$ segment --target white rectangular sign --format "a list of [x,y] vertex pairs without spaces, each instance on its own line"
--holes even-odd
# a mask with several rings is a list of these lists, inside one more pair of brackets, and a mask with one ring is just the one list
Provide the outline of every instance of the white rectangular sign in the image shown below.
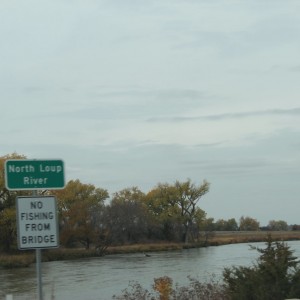
[[19,249],[55,248],[59,246],[58,228],[57,211],[56,200],[54,196],[44,196],[38,197],[17,197],[17,201],[18,243]]

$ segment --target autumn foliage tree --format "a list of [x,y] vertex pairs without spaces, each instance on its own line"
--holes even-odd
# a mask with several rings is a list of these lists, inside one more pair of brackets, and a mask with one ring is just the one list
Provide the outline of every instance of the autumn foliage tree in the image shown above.
[[105,225],[109,233],[114,244],[130,243],[134,243],[147,240],[148,230],[148,215],[147,208],[143,200],[146,195],[136,187],[132,187],[130,188],[126,188],[118,192],[114,193],[111,201],[106,210],[105,220]]
[[180,225],[182,232],[182,241],[187,243],[192,236],[192,230],[194,226],[197,232],[205,218],[205,212],[198,207],[198,202],[209,190],[209,183],[204,180],[202,184],[196,185],[189,179],[183,182],[177,181],[173,184],[160,184],[152,191],[150,193],[147,198],[148,205],[154,216],[159,217],[164,221],[165,226],[171,221],[173,221],[169,226],[175,222]]
[[255,219],[247,216],[247,217],[242,216],[240,219],[240,223],[239,228],[241,231],[258,231],[260,226],[260,223]]
[[278,231],[284,231],[288,230],[288,225],[286,221],[280,220],[270,220],[267,227],[268,227],[269,230]]
[[[104,201],[110,197],[106,189],[98,188],[91,184],[83,184],[78,179],[69,181],[63,190],[39,191],[37,195],[54,195],[57,199],[59,218],[60,241],[63,246],[74,247],[80,244],[89,249],[91,245],[98,247],[112,243],[116,244],[135,243],[158,240],[180,241],[197,238],[201,225],[205,218],[205,212],[197,206],[199,199],[209,190],[209,184],[204,181],[202,185],[197,186],[189,180],[182,182],[177,181],[173,184],[159,184],[146,195],[136,187],[126,188],[113,194],[110,203]],[[13,154],[0,157],[0,250],[10,251],[12,246],[16,249],[16,215],[15,204],[17,196],[30,196],[32,191],[10,191],[5,188],[4,164],[7,159],[26,159],[26,156]]]
[[16,247],[17,234],[16,233],[16,211],[15,207],[16,197],[22,195],[26,195],[26,192],[22,192],[10,191],[5,187],[5,182],[4,165],[6,160],[11,159],[23,159],[26,157],[16,153],[6,155],[0,157],[0,248],[6,252],[8,252],[11,250],[12,246]]
[[78,179],[76,180],[70,180],[63,190],[58,190],[54,192],[58,200],[58,206],[60,215],[61,237],[62,244],[70,246],[73,245],[78,241],[88,249],[89,249],[91,243],[95,243],[101,232],[101,226],[97,223],[99,220],[98,218],[104,206],[104,200],[109,197],[107,190],[95,187],[94,185],[81,183]]
[[149,234],[151,239],[172,240],[180,240],[181,232],[180,212],[178,207],[172,202],[173,196],[173,191],[168,184],[159,184],[147,194],[145,198],[145,202],[147,206],[150,217],[150,221],[151,225]]
[[176,202],[180,209],[180,213],[183,225],[185,230],[184,233],[184,242],[188,243],[189,239],[189,235],[193,224],[197,224],[198,229],[205,216],[205,212],[198,207],[197,205],[200,200],[209,190],[209,184],[207,181],[203,181],[203,183],[198,185],[192,183],[190,179],[186,180],[188,181],[182,182],[176,181],[174,186],[176,191]]
[[221,219],[217,220],[215,224],[215,230],[218,231],[237,231],[238,229],[238,225],[235,219],[233,218],[227,220]]

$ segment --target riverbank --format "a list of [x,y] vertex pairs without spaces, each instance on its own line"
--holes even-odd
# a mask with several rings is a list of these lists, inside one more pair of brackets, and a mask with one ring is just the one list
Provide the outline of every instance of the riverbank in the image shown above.
[[261,242],[265,241],[268,235],[271,235],[273,240],[282,241],[287,241],[300,240],[300,231],[231,231],[233,232],[227,231],[218,231],[220,232],[215,232],[213,236],[209,238],[209,245],[211,246],[215,245],[215,246],[228,244],[243,243],[257,242]]
[[[270,234],[274,240],[287,241],[300,240],[300,231],[274,231],[270,232],[264,231],[252,232],[238,232],[240,231],[229,232],[223,231],[225,232],[215,232],[210,235],[207,241],[201,240],[197,243],[184,244],[180,243],[166,243],[168,242],[137,244],[132,245],[114,246],[108,247],[105,252],[105,255],[121,254],[128,253],[142,253],[162,251],[169,251],[208,246],[219,246],[228,244],[247,243],[262,242],[266,240],[268,234]],[[43,250],[42,257],[43,261],[73,260],[91,257],[102,256],[94,249],[87,250],[85,249],[73,249],[60,248],[56,249]],[[5,254],[0,254],[0,267],[5,268],[27,267],[35,262],[35,251],[23,251],[18,254],[11,255]]]

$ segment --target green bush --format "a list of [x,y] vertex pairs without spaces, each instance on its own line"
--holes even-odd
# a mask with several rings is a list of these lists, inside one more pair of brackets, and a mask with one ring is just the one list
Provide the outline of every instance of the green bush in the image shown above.
[[286,243],[271,240],[273,239],[269,235],[266,244],[266,248],[251,247],[261,254],[256,263],[251,267],[237,267],[225,268],[223,274],[226,292],[228,295],[229,299],[236,300],[280,300],[288,298],[295,298],[300,297],[300,272],[297,259]]

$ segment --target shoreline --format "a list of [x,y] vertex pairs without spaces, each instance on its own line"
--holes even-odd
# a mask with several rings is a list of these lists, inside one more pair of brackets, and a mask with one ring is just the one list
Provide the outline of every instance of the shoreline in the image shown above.
[[[43,254],[42,258],[43,262],[65,260],[73,260],[94,257],[100,257],[104,255],[108,255],[132,253],[136,253],[179,250],[215,246],[219,246],[231,244],[246,243],[262,242],[266,241],[267,236],[270,235],[274,241],[285,241],[300,240],[300,231],[249,231],[245,232],[241,231],[234,231],[230,232],[226,231],[211,233],[207,241],[206,242],[203,238],[195,243],[184,244],[184,243],[165,242],[149,243],[115,246],[110,246],[105,249],[105,253],[101,254],[94,249],[87,250],[82,248],[68,248],[47,249],[43,250]],[[27,250],[17,254],[0,254],[0,268],[11,268],[28,267],[35,262],[35,254],[34,250]]]

